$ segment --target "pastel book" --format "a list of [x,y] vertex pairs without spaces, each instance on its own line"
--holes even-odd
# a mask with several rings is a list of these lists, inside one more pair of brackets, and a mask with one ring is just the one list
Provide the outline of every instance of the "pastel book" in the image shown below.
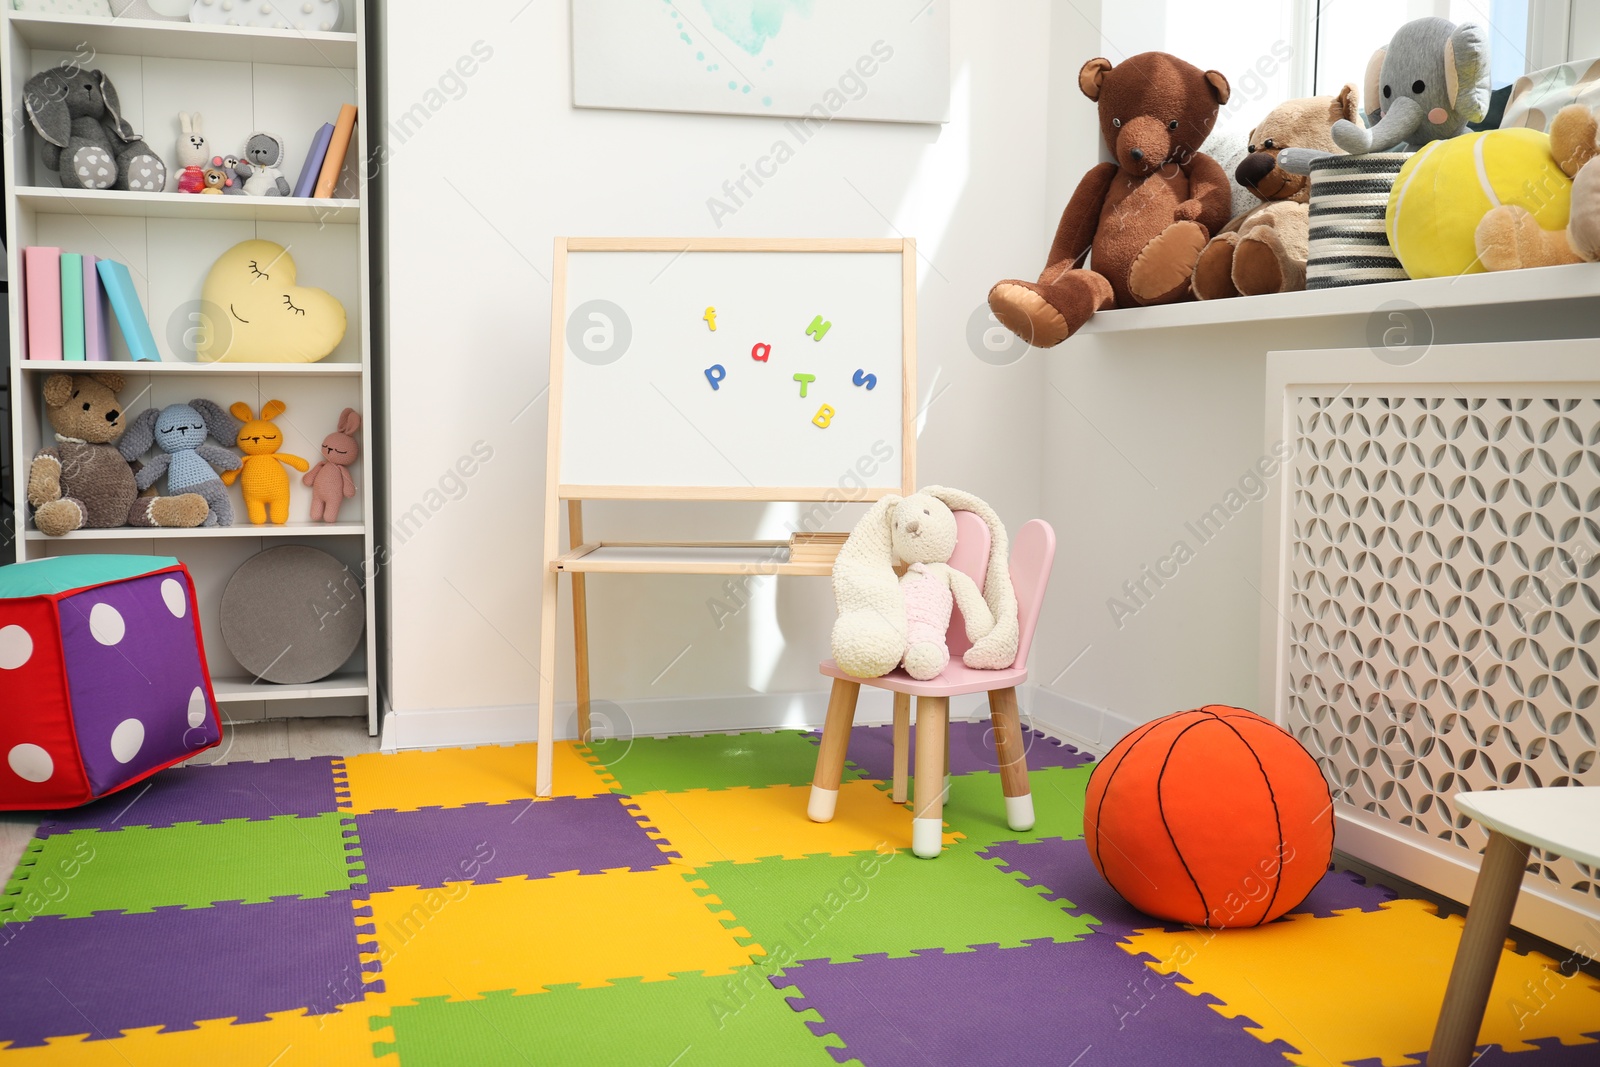
[[314,137],[293,192],[294,197],[311,197],[315,190],[335,129],[333,123],[324,123]]
[[31,360],[62,360],[60,262],[61,252],[60,248],[35,246],[24,249],[24,286],[27,305],[27,358]]
[[315,198],[329,198],[333,196],[352,140],[358,110],[353,105],[345,104],[341,108],[314,191]]
[[83,255],[75,253],[63,253],[59,260],[61,299],[60,306],[63,358],[69,361],[83,361],[85,357],[85,337]]
[[160,355],[147,318],[126,265],[112,260],[99,260],[97,268],[108,298],[133,360],[138,361],[160,361]]
[[97,268],[98,258],[92,254],[84,253],[82,259],[83,315],[85,358],[89,361],[105,361],[110,359],[108,328],[108,315],[104,291]]

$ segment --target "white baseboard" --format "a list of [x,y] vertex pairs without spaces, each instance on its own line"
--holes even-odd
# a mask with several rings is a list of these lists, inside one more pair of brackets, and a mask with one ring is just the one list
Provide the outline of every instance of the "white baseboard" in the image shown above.
[[1025,714],[1031,708],[1031,725],[1042,732],[1058,738],[1098,756],[1104,755],[1124,736],[1142,724],[1125,719],[1110,712],[1041,687],[1033,687],[1028,701],[1024,705]]

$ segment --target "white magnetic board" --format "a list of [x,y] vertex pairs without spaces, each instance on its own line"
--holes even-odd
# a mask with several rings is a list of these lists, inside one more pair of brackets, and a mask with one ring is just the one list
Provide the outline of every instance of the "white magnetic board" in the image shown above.
[[[906,482],[907,390],[914,378],[914,340],[904,335],[914,293],[904,261],[915,252],[902,242],[858,242],[871,250],[794,251],[808,242],[774,242],[786,250],[704,250],[682,241],[670,250],[589,250],[574,240],[565,256],[565,299],[556,310],[561,362],[557,382],[560,424],[559,483],[564,487],[622,487],[727,490],[706,495],[808,500],[824,489],[901,489]],[[817,243],[833,250],[852,242]],[[785,498],[778,491],[808,490]]]

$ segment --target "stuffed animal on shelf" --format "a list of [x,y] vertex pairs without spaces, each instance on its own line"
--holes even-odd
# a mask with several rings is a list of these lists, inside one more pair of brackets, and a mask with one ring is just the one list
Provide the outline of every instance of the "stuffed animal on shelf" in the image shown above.
[[56,445],[38,451],[30,467],[27,494],[37,530],[55,537],[83,528],[100,529],[129,525],[138,527],[191,528],[202,526],[209,514],[208,502],[199,494],[187,493],[167,497],[141,496],[132,464],[146,448],[133,449],[125,439],[125,412],[117,396],[126,383],[120,374],[107,372],[87,374],[52,374],[42,386],[46,415],[56,433]]
[[352,408],[345,408],[341,413],[336,431],[326,437],[321,446],[322,459],[302,477],[302,483],[313,490],[310,517],[312,521],[337,522],[343,500],[355,496],[356,487],[348,468],[359,456],[358,434],[361,424],[361,415]]
[[[217,472],[238,470],[242,459],[223,446],[234,446],[242,423],[211,400],[196,399],[187,404],[173,404],[159,410],[150,408],[135,419],[125,438],[123,452],[142,456],[153,444],[160,453],[144,464],[135,477],[138,488],[145,491],[166,473],[169,493],[190,492],[202,496],[211,510],[203,526],[232,526],[234,518],[230,497]],[[207,436],[216,438],[221,445],[210,443]]]
[[[839,612],[830,641],[836,662],[846,673],[863,678],[879,677],[902,665],[913,678],[930,679],[942,673],[950,658],[945,642],[952,605],[961,608],[968,639],[974,642],[962,658],[968,668],[1003,669],[1015,662],[1019,639],[1018,605],[1009,573],[1007,532],[994,511],[979,498],[959,490],[933,486],[907,497],[887,496],[874,503],[842,547],[834,563],[833,584]],[[982,593],[967,575],[947,565],[957,542],[953,510],[972,511],[990,527],[991,539],[987,575]],[[895,566],[907,565],[905,576],[896,578]]]
[[299,285],[296,261],[284,246],[268,240],[250,239],[234,246],[215,260],[202,286],[202,305],[216,309],[220,317],[197,338],[196,353],[199,362],[240,362],[311,363],[331,355],[346,334],[347,316],[341,301],[323,289]]
[[1202,251],[1191,281],[1194,294],[1200,300],[1303,290],[1305,286],[1310,234],[1310,182],[1307,176],[1289,173],[1276,165],[1281,152],[1294,147],[1306,147],[1329,153],[1340,152],[1330,133],[1336,121],[1355,121],[1360,115],[1355,85],[1347,85],[1336,95],[1293,100],[1275,107],[1249,135],[1249,152],[1234,171],[1237,183],[1258,198],[1256,206],[1236,216]]
[[204,193],[208,187],[205,172],[207,156],[207,145],[201,129],[202,120],[200,113],[179,112],[181,132],[177,145],[177,163],[182,169],[178,177],[178,191],[184,193]]
[[121,115],[121,103],[112,82],[101,72],[64,64],[31,76],[24,88],[24,108],[36,133],[44,140],[42,160],[47,169],[59,175],[64,189],[109,189],[155,192],[165,189],[167,167]]
[[[1079,89],[1097,104],[1102,137],[1117,161],[1098,164],[1080,182],[1062,216],[1046,267],[1036,283],[1009,279],[992,287],[989,304],[997,320],[1034,346],[1050,348],[1075,333],[1099,309],[1155,305],[1191,299],[1190,280],[1203,247],[1232,217],[1230,184],[1215,160],[1199,151],[1230,93],[1226,77],[1215,71],[1204,71],[1164,52],[1135,55],[1116,66],[1104,58],[1091,59],[1079,73]],[[1085,253],[1091,253],[1087,270],[1080,265]]]
[[1549,135],[1552,158],[1563,173],[1571,179],[1569,221],[1565,229],[1545,229],[1535,215],[1526,208],[1505,203],[1490,210],[1476,229],[1475,246],[1484,268],[1494,271],[1600,260],[1600,166],[1593,161],[1600,157],[1600,123],[1587,106],[1576,104],[1563,108],[1552,123]]
[[224,195],[232,193],[232,180],[226,171],[218,167],[208,167],[203,170],[203,180],[204,188],[198,191],[203,194],[212,195]]
[[251,135],[247,142],[243,155],[236,167],[237,173],[244,178],[244,193],[254,196],[289,196],[292,188],[280,169],[285,159],[285,147],[282,139],[270,134],[258,132]]
[[[1363,101],[1368,111],[1365,127],[1351,119],[1334,123],[1332,140],[1349,155],[1360,155],[1399,150],[1415,151],[1430,143],[1467,134],[1469,124],[1484,119],[1491,96],[1488,33],[1475,23],[1454,24],[1443,18],[1429,16],[1406,23],[1396,31],[1388,45],[1377,50],[1368,62],[1363,88]],[[1309,174],[1312,164],[1331,153],[1298,147],[1280,155],[1279,165],[1297,174]]]
[[244,178],[237,173],[240,160],[237,156],[230,155],[226,156],[213,156],[211,160],[211,168],[219,170],[226,175],[226,180],[222,185],[222,191],[224,195],[245,195],[244,184]]
[[260,417],[256,417],[247,403],[237,401],[230,409],[233,415],[245,423],[237,433],[237,445],[245,453],[241,468],[222,472],[221,479],[227,486],[239,479],[246,509],[251,522],[259,526],[268,522],[281,525],[287,522],[290,497],[290,481],[280,464],[286,464],[304,473],[311,466],[305,458],[277,452],[283,443],[283,434],[271,420],[286,411],[286,405],[280,400],[270,400],[262,407]]

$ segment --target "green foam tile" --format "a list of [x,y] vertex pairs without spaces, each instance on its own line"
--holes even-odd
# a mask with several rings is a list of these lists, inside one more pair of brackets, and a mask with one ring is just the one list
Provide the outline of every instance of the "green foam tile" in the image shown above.
[[[818,750],[802,731],[782,731],[771,733],[714,734],[696,737],[687,736],[599,740],[590,744],[591,758],[616,779],[618,791],[630,795],[654,791],[676,791],[809,784],[813,778]],[[844,780],[857,780],[861,775],[847,769]]]
[[319,897],[363,883],[359,853],[346,816],[330,813],[310,818],[281,816],[265,820],[232,820],[210,825],[184,824],[161,828],[132,827],[117,831],[76,831],[35,840],[0,898],[0,921],[22,921],[41,914],[83,918],[97,911],[147,912],[162,906],[205,907],[220,901],[265,902],[276,896]]
[[648,1064],[696,1067],[712,1064],[759,1064],[763,1067],[838,1067],[827,1049],[841,1044],[835,1036],[814,1037],[805,1023],[821,1019],[814,1010],[797,1013],[754,967],[731,978],[686,974],[669,981],[645,983],[627,979],[606,987],[585,989],[563,986],[526,996],[492,991],[478,1000],[422,999],[371,1021],[375,1031],[392,1026],[393,1042],[374,1044],[376,1057],[399,1051],[405,1067],[455,1067],[459,1064],[555,1067],[590,1067],[597,1064]]
[[978,852],[998,842],[1035,841],[1047,838],[1080,839],[1083,835],[1083,807],[1088,780],[1097,763],[1070,768],[1051,767],[1029,772],[1035,808],[1035,826],[1021,833],[1010,829],[1005,820],[1004,797],[998,772],[981,771],[952,777],[950,794],[942,813],[949,830],[965,836],[953,848]]
[[1046,889],[1021,885],[1021,875],[1000,870],[996,862],[975,855],[972,850],[947,848],[938,859],[920,860],[907,851],[741,864],[721,862],[702,867],[686,877],[705,880],[703,895],[715,894],[732,919],[749,932],[768,954],[756,962],[774,972],[798,961],[812,959],[846,962],[872,952],[903,958],[922,948],[959,952],[983,943],[1015,948],[1032,939],[1072,941],[1090,932],[1092,919],[1068,914],[1066,901],[1045,900]]

